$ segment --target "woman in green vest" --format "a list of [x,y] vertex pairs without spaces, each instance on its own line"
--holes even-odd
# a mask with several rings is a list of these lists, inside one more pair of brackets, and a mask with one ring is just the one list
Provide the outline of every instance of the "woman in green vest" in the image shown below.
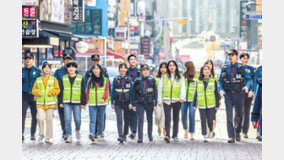
[[[199,77],[199,81],[197,82],[196,91],[194,97],[193,103],[194,109],[199,108],[201,122],[202,134],[204,137],[204,142],[208,142],[208,137],[213,139],[213,120],[215,113],[215,111],[219,109],[219,103],[220,97],[219,95],[217,83],[215,79],[211,78],[210,77],[210,70],[209,66],[206,66],[206,65],[201,68]],[[209,136],[207,136],[206,122],[207,122],[209,130]]]
[[89,138],[93,143],[95,141],[94,134],[95,136],[96,120],[97,118],[98,122],[98,140],[102,139],[104,123],[104,116],[106,108],[107,103],[108,105],[109,99],[109,84],[108,80],[104,75],[104,71],[102,67],[98,64],[94,64],[93,68],[92,69],[92,74],[88,81],[87,86],[87,101],[89,106],[89,110],[90,122],[89,127],[90,131]]
[[[166,134],[165,125],[165,117],[164,110],[163,106],[160,106],[154,111],[155,115],[155,122],[158,127],[158,135],[161,136],[162,128],[163,130],[163,136],[167,135]],[[167,64],[166,62],[162,62],[159,66],[159,69],[157,75],[155,77],[157,88],[159,87],[160,80],[164,74],[165,75],[167,72]]]
[[[206,65],[210,68],[210,73],[211,71],[210,77],[215,79],[217,83],[218,86],[218,81],[219,77],[217,73],[215,72],[214,68],[214,64],[212,60],[208,60],[203,64]],[[215,136],[215,132],[214,132],[216,125],[216,116],[217,110],[216,110],[214,115],[213,122],[213,137]],[[219,105],[221,105],[221,99],[219,102]],[[208,126],[207,129],[208,131]]]
[[[190,139],[193,140],[194,140],[193,133],[194,135],[195,129],[195,111],[193,108],[193,103],[192,103],[196,89],[196,83],[198,80],[198,76],[196,73],[195,67],[193,62],[192,61],[189,61],[185,62],[183,75],[185,78],[186,96],[185,101],[186,102],[182,103],[181,111],[182,115],[182,121],[183,127],[185,131],[184,136],[184,138],[188,138],[188,131],[190,134]],[[189,125],[188,123],[189,121]]]
[[173,112],[173,134],[172,138],[175,140],[179,139],[178,138],[178,132],[179,116],[181,107],[181,103],[183,103],[185,99],[185,81],[183,76],[179,72],[177,63],[173,60],[170,60],[167,64],[167,74],[166,74],[161,78],[158,91],[158,102],[159,106],[163,106],[164,107],[165,119],[165,123],[166,135],[163,139],[168,143],[170,143],[170,136],[171,116],[171,112]]
[[59,100],[60,107],[64,108],[64,113],[65,129],[67,137],[66,142],[67,143],[71,143],[72,141],[72,126],[71,128],[72,113],[73,111],[73,115],[75,123],[75,127],[76,137],[78,141],[81,139],[80,129],[81,125],[81,108],[85,109],[86,107],[86,99],[85,88],[83,78],[81,75],[76,74],[76,71],[78,67],[77,63],[73,61],[67,63],[66,67],[67,67],[68,74],[63,76],[62,80],[60,83],[60,87],[61,91],[58,97],[58,102]]
[[[36,98],[37,110],[38,111],[37,116],[39,128],[39,140],[42,141],[44,137],[45,137],[45,142],[47,143],[51,143],[50,139],[53,138],[53,113],[55,109],[56,100],[56,96],[59,94],[60,90],[57,80],[54,77],[50,76],[51,68],[51,64],[45,62],[42,64],[42,68],[43,76],[37,78],[33,87],[32,93],[35,97]],[[44,135],[45,125],[46,122],[46,137]]]

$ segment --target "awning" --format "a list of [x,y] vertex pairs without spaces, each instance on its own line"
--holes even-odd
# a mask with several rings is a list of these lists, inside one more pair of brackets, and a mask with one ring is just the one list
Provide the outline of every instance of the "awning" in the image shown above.
[[41,30],[39,33],[40,36],[47,37],[51,37],[58,38],[60,37],[47,31]]
[[107,56],[114,56],[115,59],[126,59],[123,55],[115,54],[116,53],[107,52]]
[[46,45],[34,44],[26,44],[22,45],[22,48],[51,48],[54,46],[50,45]]

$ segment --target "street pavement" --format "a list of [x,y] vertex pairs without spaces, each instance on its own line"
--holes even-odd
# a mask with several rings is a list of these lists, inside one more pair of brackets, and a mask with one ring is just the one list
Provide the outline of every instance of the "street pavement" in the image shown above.
[[58,117],[57,110],[55,111],[54,120],[54,137],[52,140],[53,144],[47,144],[43,142],[35,141],[30,141],[30,118],[27,118],[26,122],[25,135],[26,140],[22,144],[22,159],[37,160],[66,160],[70,159],[83,160],[101,159],[118,160],[125,160],[129,159],[134,160],[146,160],[151,159],[160,160],[184,160],[188,159],[193,160],[260,160],[262,156],[262,143],[256,140],[256,130],[251,127],[249,131],[249,138],[247,139],[242,138],[241,142],[237,142],[234,144],[228,144],[227,140],[226,117],[224,105],[222,105],[217,113],[217,125],[215,130],[216,136],[207,143],[203,142],[203,138],[201,134],[201,129],[199,111],[196,112],[196,117],[195,140],[183,139],[184,132],[180,119],[179,128],[179,140],[171,140],[171,143],[166,143],[163,139],[158,137],[157,132],[157,126],[153,124],[153,142],[148,142],[147,129],[147,119],[144,120],[144,137],[143,144],[137,144],[137,137],[135,140],[127,139],[127,142],[121,144],[117,142],[118,133],[117,133],[115,112],[108,106],[106,111],[107,115],[106,128],[104,132],[105,136],[104,140],[92,142],[88,139],[89,129],[89,123],[88,107],[86,110],[82,110],[81,141],[76,141],[74,129],[75,129],[74,122],[72,122],[73,138],[73,143],[69,144],[64,142],[61,137],[62,134],[60,124]]

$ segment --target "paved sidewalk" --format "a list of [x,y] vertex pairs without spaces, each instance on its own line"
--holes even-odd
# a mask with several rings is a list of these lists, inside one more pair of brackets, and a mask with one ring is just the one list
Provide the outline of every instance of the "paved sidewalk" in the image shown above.
[[26,140],[22,143],[23,152],[22,159],[39,160],[63,160],[67,159],[86,160],[96,159],[124,160],[128,159],[135,160],[146,160],[151,159],[160,160],[184,160],[188,159],[197,160],[253,160],[260,160],[262,153],[262,143],[256,140],[256,130],[251,127],[249,133],[249,139],[242,138],[242,141],[234,144],[228,144],[227,139],[226,118],[224,106],[221,107],[217,114],[217,125],[215,130],[216,134],[215,138],[207,143],[204,143],[201,135],[199,111],[196,112],[196,127],[195,140],[191,141],[183,138],[184,132],[180,120],[179,131],[179,140],[175,141],[173,140],[168,144],[161,138],[157,138],[157,128],[154,124],[153,131],[154,142],[150,142],[148,141],[146,128],[147,120],[144,121],[144,140],[143,144],[137,144],[137,139],[131,140],[129,137],[127,142],[123,144],[117,143],[116,115],[114,111],[108,105],[107,112],[107,122],[105,133],[105,139],[100,142],[96,141],[93,143],[88,139],[89,129],[89,123],[88,109],[82,111],[82,124],[81,128],[82,140],[79,142],[76,141],[74,130],[74,122],[72,122],[73,136],[73,144],[66,144],[61,138],[61,129],[57,113],[55,110],[54,127],[54,136],[52,144],[45,144],[44,142],[32,141],[29,139],[30,119],[27,119],[25,136]]

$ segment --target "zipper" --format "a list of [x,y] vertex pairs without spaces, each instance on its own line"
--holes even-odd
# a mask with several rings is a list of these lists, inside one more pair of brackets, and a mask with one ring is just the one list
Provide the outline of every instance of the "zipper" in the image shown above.
[[96,103],[96,107],[97,105],[97,88],[100,86],[96,86],[98,87],[95,87],[95,91]]
[[[207,109],[207,98],[206,97],[208,97],[206,96],[206,89],[208,87],[208,83],[207,85],[206,88],[204,87],[204,94],[205,94],[205,105],[206,105],[206,109]],[[209,83],[209,82],[208,82]]]
[[172,102],[172,92],[173,82],[171,82],[171,86],[170,99],[171,104]]

